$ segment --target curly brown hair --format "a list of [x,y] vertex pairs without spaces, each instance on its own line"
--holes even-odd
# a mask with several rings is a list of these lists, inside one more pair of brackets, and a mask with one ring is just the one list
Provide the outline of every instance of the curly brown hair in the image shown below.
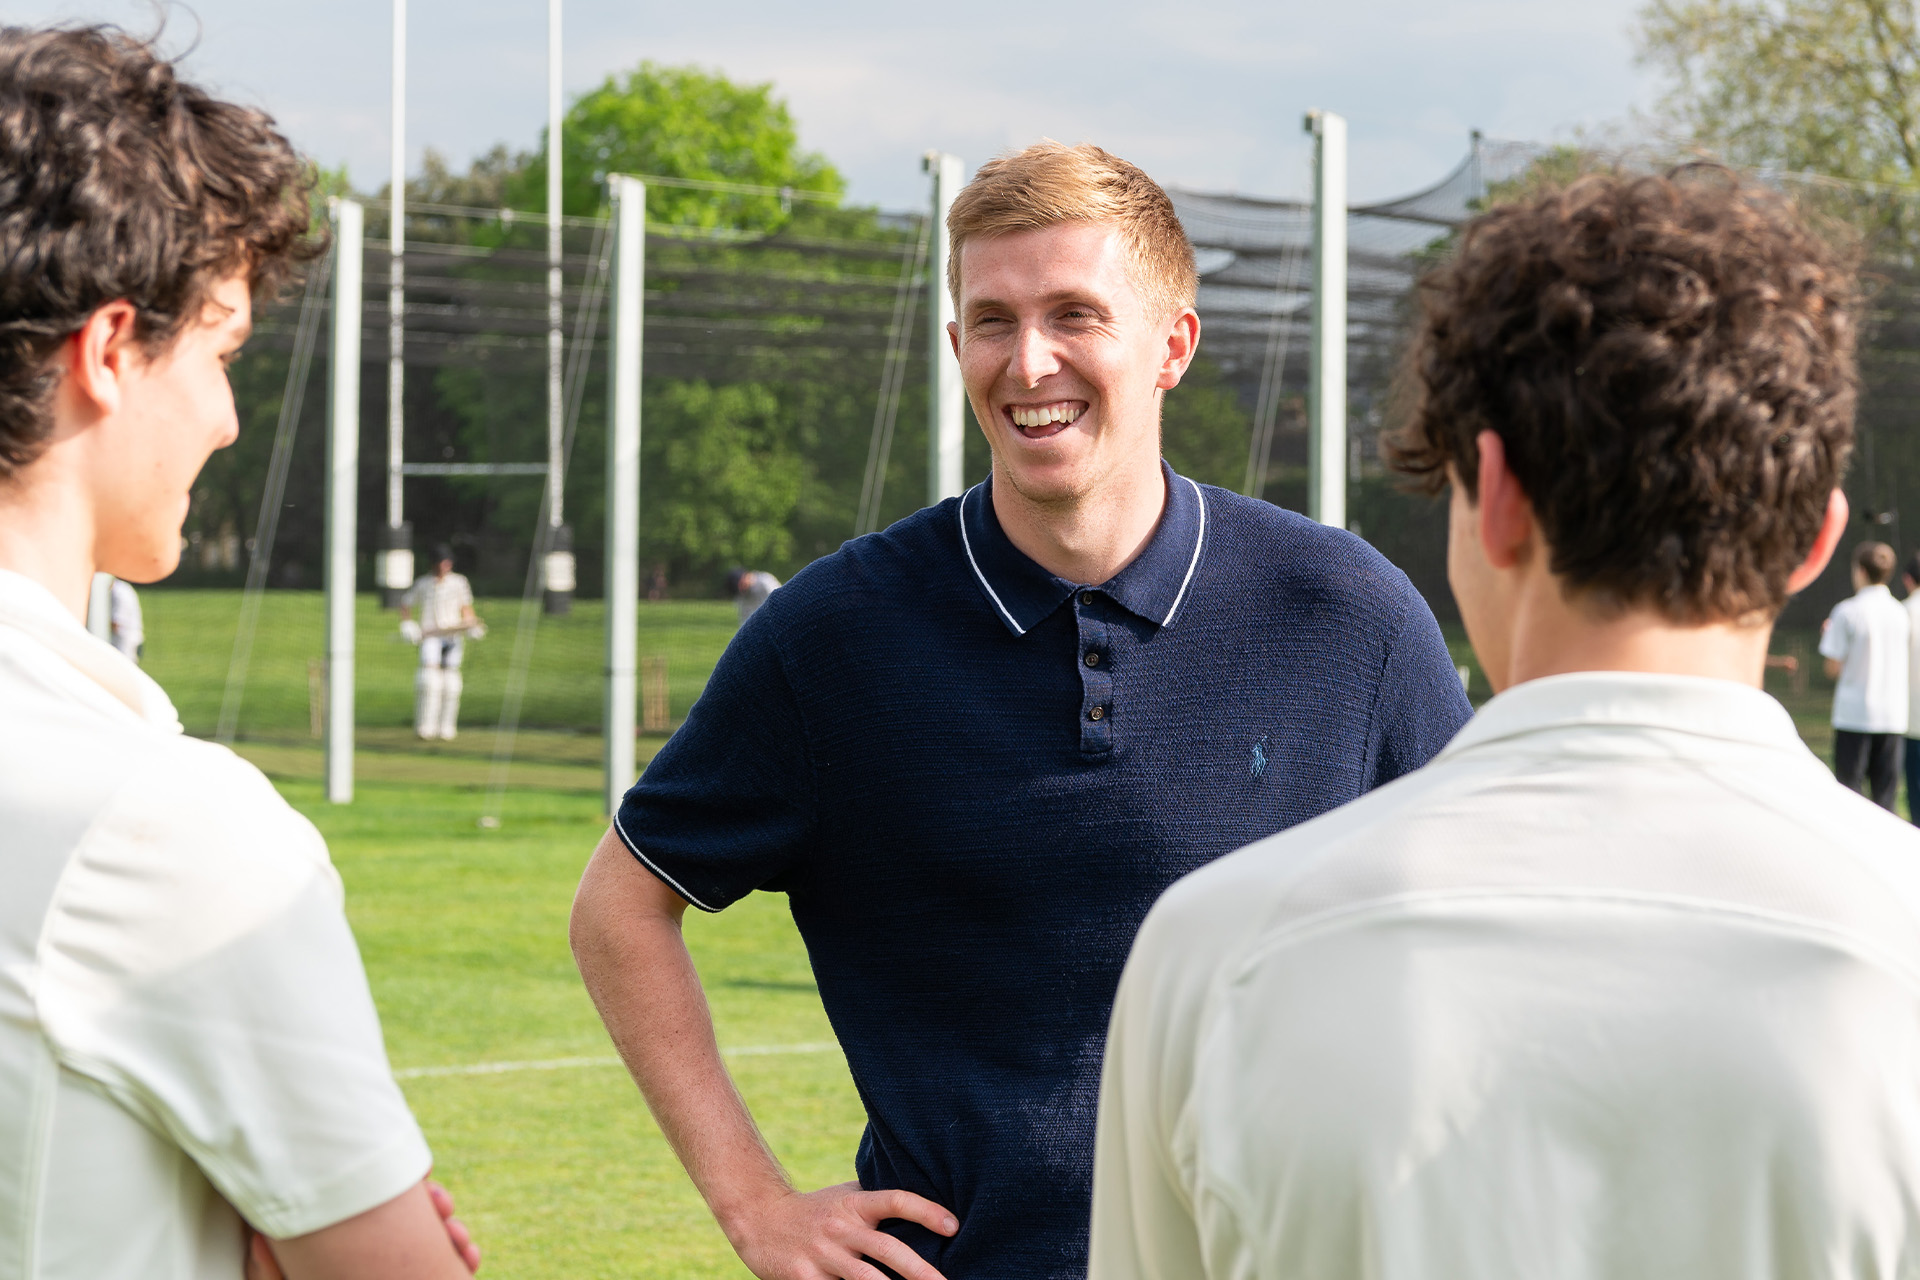
[[1476,496],[1480,431],[1495,431],[1551,549],[1550,568],[1576,594],[1604,613],[1644,606],[1681,625],[1776,615],[1786,602],[1788,576],[1809,554],[1852,450],[1856,386],[1853,267],[1847,254],[1814,234],[1785,197],[1715,166],[1693,165],[1658,176],[1597,175],[1485,214],[1464,227],[1455,255],[1420,282],[1422,310],[1405,371],[1412,412],[1388,442],[1389,462],[1436,494],[1452,481]]
[[0,26],[0,478],[8,478],[37,458],[52,427],[52,399],[60,377],[52,356],[97,308],[119,299],[133,303],[138,335],[148,352],[162,351],[200,311],[217,281],[245,271],[256,294],[271,290],[321,247],[309,237],[309,171],[265,113],[216,99],[177,77],[175,66],[146,42],[108,26],[46,29]]

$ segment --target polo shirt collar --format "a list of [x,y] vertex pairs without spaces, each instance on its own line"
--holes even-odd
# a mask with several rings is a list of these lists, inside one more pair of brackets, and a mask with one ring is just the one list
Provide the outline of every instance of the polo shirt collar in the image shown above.
[[1172,626],[1187,596],[1203,553],[1208,529],[1205,497],[1196,483],[1178,475],[1162,460],[1167,499],[1155,532],[1138,556],[1104,584],[1077,584],[1051,574],[1015,547],[1005,534],[992,507],[990,477],[962,495],[958,509],[962,542],[970,567],[996,615],[1016,637],[1027,633],[1077,591],[1092,588],[1143,619],[1161,627]]
[[62,658],[140,718],[164,730],[179,731],[180,725],[174,706],[162,688],[125,655],[90,632],[38,581],[13,571],[0,569],[0,625],[18,630]]
[[1439,755],[1449,757],[1494,742],[1545,732],[1609,728],[1662,730],[1738,744],[1785,750],[1804,755],[1807,750],[1784,706],[1761,690],[1729,680],[1702,677],[1594,670],[1546,677],[1517,684],[1485,704]]

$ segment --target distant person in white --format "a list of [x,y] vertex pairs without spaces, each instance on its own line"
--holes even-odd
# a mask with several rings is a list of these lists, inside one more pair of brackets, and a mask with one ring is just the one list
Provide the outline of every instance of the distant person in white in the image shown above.
[[1916,551],[1910,558],[1902,575],[1905,598],[1902,603],[1907,613],[1909,626],[1908,695],[1908,721],[1902,752],[1910,818],[1920,825],[1920,551]]
[[1824,1280],[1920,1274],[1920,833],[1837,785],[1760,683],[1774,616],[1825,567],[1847,525],[1839,480],[1852,443],[1854,301],[1849,273],[1774,194],[1697,166],[1661,179],[1603,175],[1493,210],[1465,228],[1454,258],[1426,280],[1410,368],[1418,400],[1393,456],[1412,475],[1450,484],[1449,582],[1495,697],[1426,768],[1198,871],[1169,890],[1145,921],[1119,988],[1103,1072],[1092,1217],[1090,1280],[1333,1280]]
[[138,596],[132,584],[116,577],[111,582],[109,611],[111,644],[127,657],[137,662],[141,658],[144,641],[143,615]]
[[1819,647],[1828,677],[1836,679],[1832,714],[1835,775],[1844,786],[1857,791],[1865,779],[1871,799],[1884,808],[1895,811],[1909,720],[1909,673],[1911,628],[1907,609],[1893,598],[1888,587],[1897,556],[1885,543],[1868,542],[1856,547],[1850,576],[1856,594],[1837,605],[1823,625]]
[[388,1066],[378,1021],[323,839],[254,768],[219,746],[185,737],[167,695],[131,661],[82,626],[95,571],[147,584],[175,570],[192,483],[211,452],[236,440],[238,422],[225,368],[250,334],[252,293],[273,287],[309,249],[307,168],[263,113],[209,98],[145,44],[112,28],[0,29],[0,147],[12,178],[0,190],[0,548],[0,1086],[0,1276],[26,1280],[272,1280],[459,1280],[478,1259],[443,1194],[426,1182],[430,1153]]
[[743,623],[762,606],[773,591],[781,586],[780,581],[769,572],[735,568],[729,572],[730,587],[736,599],[739,619]]
[[473,607],[474,598],[468,579],[454,571],[453,549],[444,544],[436,549],[434,574],[420,577],[403,596],[400,606],[401,630],[408,641],[419,646],[419,664],[416,675],[415,727],[418,738],[452,740],[457,736],[458,713],[463,690],[462,666],[465,639],[482,637],[486,632]]

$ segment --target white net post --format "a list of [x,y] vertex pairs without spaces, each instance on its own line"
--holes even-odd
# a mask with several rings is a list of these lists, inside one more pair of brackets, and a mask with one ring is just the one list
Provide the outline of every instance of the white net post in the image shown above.
[[947,285],[949,248],[946,219],[954,199],[964,182],[965,167],[959,158],[939,152],[927,152],[922,166],[933,178],[929,265],[930,332],[929,439],[929,506],[963,491],[964,428],[964,389],[946,328],[955,318],[953,299]]
[[393,0],[390,171],[390,272],[388,306],[388,403],[386,481],[386,524],[376,564],[376,575],[385,607],[395,607],[414,578],[411,530],[404,517],[405,247],[406,235],[405,134],[407,0]]
[[611,178],[615,231],[606,504],[605,605],[606,671],[604,725],[605,804],[608,815],[616,813],[623,795],[635,779],[636,673],[640,495],[641,377],[646,200],[643,181],[617,174]]
[[548,548],[542,568],[545,609],[551,614],[569,613],[576,586],[576,565],[564,510],[565,457],[564,442],[563,234],[563,187],[562,0],[548,0],[548,118],[546,192],[547,212],[547,402],[548,440],[547,476]]
[[1312,217],[1312,284],[1309,410],[1309,470],[1308,515],[1323,524],[1346,528],[1347,394],[1347,124],[1341,115],[1316,110],[1307,114],[1304,128],[1314,136],[1314,199]]
[[349,200],[334,200],[335,255],[329,394],[326,492],[326,553],[325,582],[327,633],[326,792],[329,803],[348,804],[353,798],[356,543],[364,225],[364,206]]

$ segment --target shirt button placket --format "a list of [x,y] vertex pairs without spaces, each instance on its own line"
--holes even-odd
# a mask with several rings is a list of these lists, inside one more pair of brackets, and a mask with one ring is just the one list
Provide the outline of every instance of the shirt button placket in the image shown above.
[[1087,755],[1103,755],[1111,751],[1113,745],[1111,724],[1113,687],[1108,626],[1100,615],[1100,599],[1093,591],[1081,591],[1077,597],[1076,619],[1078,628],[1079,671],[1083,693],[1080,724],[1081,751]]

